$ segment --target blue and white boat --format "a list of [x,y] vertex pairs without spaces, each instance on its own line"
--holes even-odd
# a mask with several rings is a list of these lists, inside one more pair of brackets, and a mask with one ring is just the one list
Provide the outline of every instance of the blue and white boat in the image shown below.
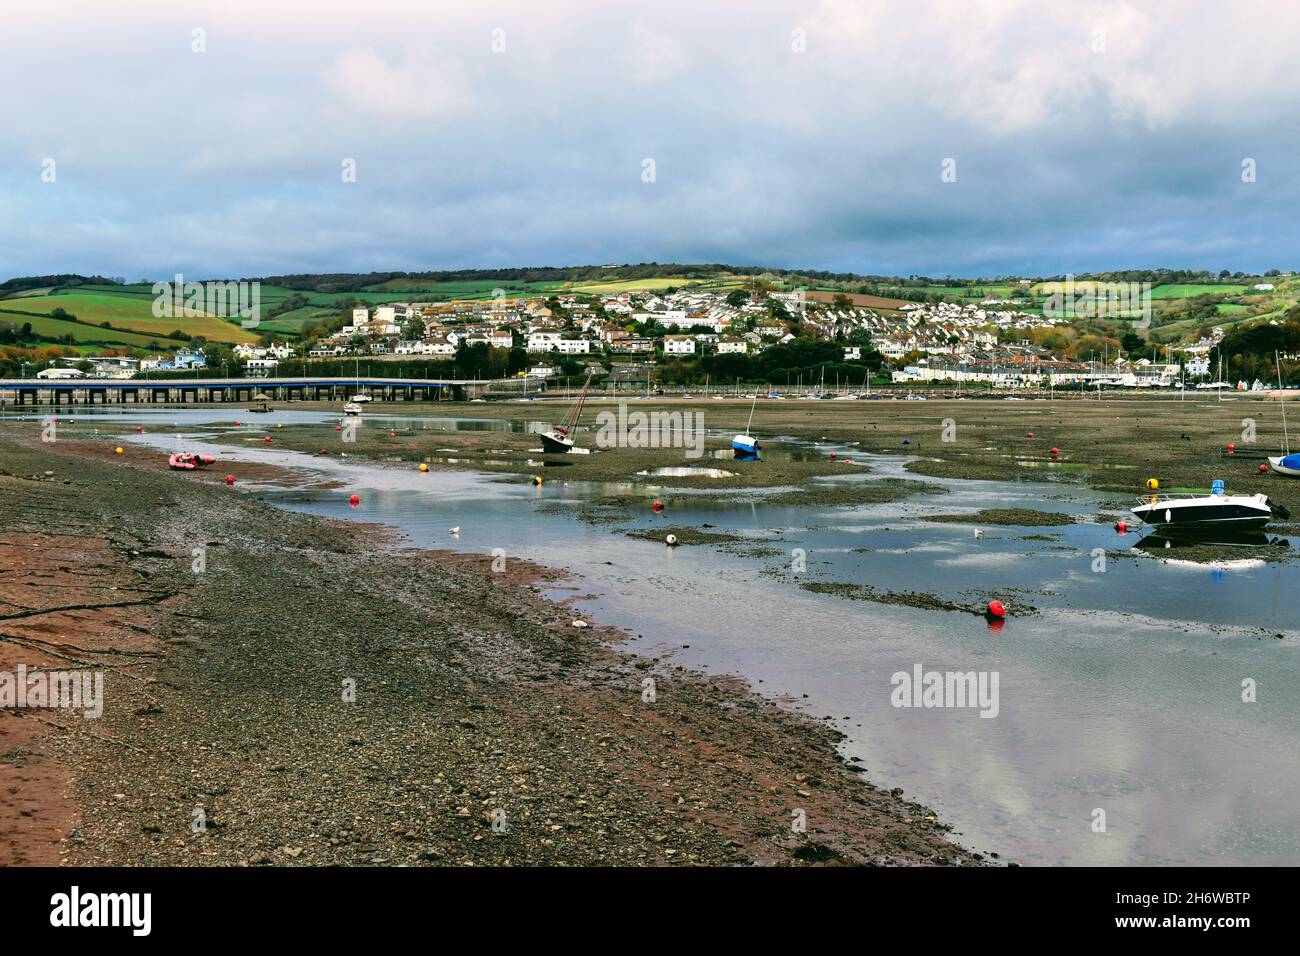
[[757,399],[756,394],[751,405],[751,409],[745,433],[734,435],[732,443],[734,456],[739,459],[757,457],[759,453],[759,443],[750,433],[754,409]]
[[1300,453],[1292,453],[1268,458],[1269,465],[1272,471],[1280,474],[1292,476],[1300,476]]
[[1279,403],[1284,432],[1284,453],[1280,456],[1268,457],[1268,462],[1272,471],[1279,474],[1293,476],[1300,476],[1300,453],[1291,453],[1289,449],[1289,433],[1287,426],[1285,407],[1285,393],[1283,389],[1279,354],[1275,350],[1275,361],[1277,365],[1279,392]]

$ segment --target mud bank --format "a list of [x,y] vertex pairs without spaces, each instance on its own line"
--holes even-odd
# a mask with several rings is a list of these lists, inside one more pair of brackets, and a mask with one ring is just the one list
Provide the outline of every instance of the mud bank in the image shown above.
[[[278,510],[210,477],[167,473],[153,461],[64,441],[50,446],[0,435],[0,513],[6,570],[23,568],[23,586],[7,588],[0,617],[6,666],[64,661],[105,672],[105,711],[96,721],[42,712],[0,711],[0,771],[15,790],[0,807],[0,830],[18,850],[13,861],[117,865],[675,864],[974,864],[981,858],[951,843],[932,812],[869,783],[837,754],[835,731],[749,692],[740,682],[617,651],[618,631],[573,627],[573,612],[538,593],[554,572],[510,561],[502,574],[481,558],[410,549],[375,526],[334,523]],[[39,826],[23,827],[24,809],[41,813]],[[791,829],[796,810],[806,814],[807,833]]]

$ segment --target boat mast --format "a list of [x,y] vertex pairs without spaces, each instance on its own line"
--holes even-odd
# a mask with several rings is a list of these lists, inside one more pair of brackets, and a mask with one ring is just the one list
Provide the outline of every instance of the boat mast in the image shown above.
[[752,424],[752,419],[757,399],[757,395],[756,393],[751,404],[751,409],[747,423],[746,430],[746,435],[749,435]]
[[566,419],[564,432],[571,435],[573,429],[577,422],[592,378],[593,373],[589,373],[577,401],[571,409]]
[[1287,430],[1287,426],[1285,412],[1285,399],[1282,393],[1283,388],[1280,367],[1280,359],[1278,351],[1275,349],[1275,364],[1277,369],[1279,388],[1279,395],[1284,433],[1284,455],[1290,455],[1289,444],[1289,435]]

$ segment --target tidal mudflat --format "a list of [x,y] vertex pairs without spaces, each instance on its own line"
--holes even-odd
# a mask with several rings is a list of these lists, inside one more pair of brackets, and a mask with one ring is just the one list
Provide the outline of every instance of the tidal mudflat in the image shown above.
[[[744,426],[749,403],[700,402],[708,429],[703,460],[736,476],[638,475],[641,470],[699,464],[673,449],[602,449],[561,461],[536,453],[536,433],[557,406],[543,403],[368,409],[355,442],[342,442],[333,413],[299,408],[238,428],[208,408],[155,416],[126,456],[156,469],[156,451],[178,441],[223,455],[220,470],[271,469],[310,480],[258,480],[256,493],[278,509],[394,529],[417,549],[455,549],[488,564],[495,553],[565,571],[565,581],[534,584],[586,620],[618,628],[620,648],[656,665],[736,677],[764,696],[835,730],[840,754],[877,787],[900,790],[931,808],[961,846],[1025,863],[1295,863],[1300,831],[1290,797],[1299,781],[1291,764],[1300,714],[1282,689],[1296,683],[1296,568],[1284,528],[1246,549],[1166,547],[1152,535],[1113,528],[1149,476],[1172,488],[1207,486],[1213,477],[1287,501],[1296,497],[1286,478],[1258,476],[1253,458],[1281,432],[1269,402],[1154,402],[760,402],[752,430],[765,438],[763,461],[722,463],[729,431]],[[897,706],[897,677],[919,666],[926,672],[998,674],[998,709]],[[136,438],[108,415],[68,423],[100,455],[110,434]],[[1245,416],[1256,419],[1260,445],[1226,453]],[[989,621],[976,612],[995,596],[1009,609],[1005,621]],[[1243,699],[1243,680],[1260,689],[1253,703]],[[1105,810],[1106,831],[1093,829],[1097,809]]]

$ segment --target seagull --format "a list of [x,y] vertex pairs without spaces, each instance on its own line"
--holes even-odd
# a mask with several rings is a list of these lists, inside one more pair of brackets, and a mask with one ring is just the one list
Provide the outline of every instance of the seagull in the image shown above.
[[448,529],[448,533],[452,535],[459,535],[460,531],[460,527],[459,526]]
[[983,533],[981,529],[976,528],[974,531],[974,538],[981,538]]

